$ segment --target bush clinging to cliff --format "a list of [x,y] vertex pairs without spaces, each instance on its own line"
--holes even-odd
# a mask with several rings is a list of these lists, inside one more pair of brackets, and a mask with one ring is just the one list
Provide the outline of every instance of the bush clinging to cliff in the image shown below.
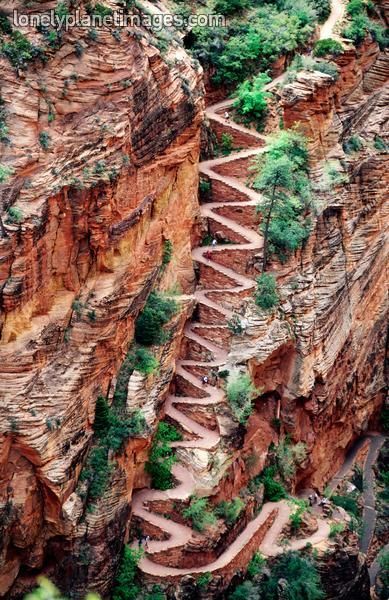
[[247,421],[252,412],[252,401],[257,394],[259,393],[252,382],[249,374],[245,373],[232,373],[229,377],[226,390],[227,397],[233,414],[239,423],[244,425]]
[[149,296],[144,308],[137,319],[135,329],[135,337],[137,342],[148,347],[155,344],[161,344],[167,341],[168,335],[163,328],[175,314],[177,310],[177,303],[172,299],[162,295],[162,294],[153,290]]

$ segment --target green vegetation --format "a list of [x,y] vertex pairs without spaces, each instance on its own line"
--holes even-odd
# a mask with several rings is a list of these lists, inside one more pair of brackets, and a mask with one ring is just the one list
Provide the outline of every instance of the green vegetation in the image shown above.
[[348,182],[349,180],[348,174],[343,171],[340,161],[336,160],[332,160],[325,163],[323,171],[323,175],[320,181],[316,187],[321,191],[328,191],[332,190],[335,186],[341,185]]
[[173,253],[173,245],[171,241],[169,240],[165,240],[163,244],[162,262],[162,266],[163,268],[167,266],[171,261]]
[[135,600],[138,598],[141,591],[141,587],[136,580],[137,574],[137,566],[143,554],[143,549],[136,550],[128,546],[124,546],[123,554],[121,559],[116,577],[112,594],[112,600]]
[[384,586],[384,591],[383,589],[384,594],[389,594],[389,551],[384,549],[380,552],[378,560],[379,560],[380,571],[379,575],[381,579]]
[[202,200],[206,200],[210,197],[212,189],[211,183],[210,181],[206,179],[200,178],[199,185],[199,193],[200,197]]
[[232,17],[226,27],[212,28],[195,27],[191,32],[187,44],[193,55],[205,65],[214,67],[216,72],[214,78],[215,82],[235,86],[259,71],[264,73],[280,55],[292,52],[307,41],[313,32],[317,21],[324,18],[329,8],[329,0],[322,0],[318,3],[312,0],[269,0],[265,5],[254,0],[217,0],[215,10]]
[[388,144],[379,136],[375,136],[374,143],[374,148],[379,151],[387,152],[388,150]]
[[199,498],[195,496],[192,496],[188,507],[183,510],[183,516],[191,521],[192,526],[197,532],[202,532],[212,525],[216,523],[216,517],[212,510],[209,507],[207,498]]
[[328,75],[336,80],[339,75],[338,67],[333,63],[321,60],[312,59],[310,56],[296,55],[288,69],[284,84],[292,83],[296,78],[299,71],[307,71],[312,72],[317,71]]
[[385,432],[389,432],[389,405],[385,404],[382,408],[380,419],[382,426],[382,427]]
[[87,4],[86,9],[88,14],[95,17],[100,18],[104,18],[105,16],[112,15],[113,12],[111,8],[104,5],[98,2],[97,2],[93,4],[90,4],[92,3]]
[[229,600],[256,600],[259,598],[262,600],[279,600],[279,583],[282,579],[285,583],[285,589],[284,596],[290,600],[323,600],[325,595],[321,588],[320,578],[315,563],[308,558],[302,556],[298,553],[289,551],[277,557],[272,567],[270,576],[257,583],[248,580],[238,586],[233,593],[229,595]]
[[205,589],[209,584],[212,580],[212,575],[209,571],[205,573],[201,574],[198,578],[196,582],[198,587],[201,589]]
[[220,145],[220,149],[222,156],[226,156],[230,155],[233,150],[233,139],[232,135],[223,132],[221,136]]
[[49,133],[45,131],[41,131],[39,135],[39,142],[42,148],[46,151],[49,149],[51,140],[51,137]]
[[323,57],[329,55],[337,56],[343,53],[344,51],[342,44],[338,41],[334,39],[330,38],[325,38],[327,39],[318,40],[315,45],[313,53],[315,57]]
[[4,183],[14,172],[13,168],[0,163],[0,183]]
[[37,58],[44,58],[43,48],[33,45],[26,36],[17,30],[10,32],[8,40],[1,43],[1,53],[8,59],[15,69],[19,69],[24,70],[28,67],[28,63]]
[[[24,596],[24,600],[67,600],[65,596],[46,578],[38,575],[37,579],[38,587],[29,593]],[[98,595],[92,593],[88,593],[85,598],[85,600],[100,600]]]
[[109,451],[119,452],[124,442],[131,437],[139,436],[143,434],[146,428],[146,422],[144,416],[139,410],[135,411],[128,417],[116,413],[114,409],[108,405],[107,401],[104,397],[99,396],[96,401],[94,426],[95,444],[91,449],[80,475],[80,482],[87,482],[87,499],[92,503],[98,500],[104,494],[114,467],[113,463],[109,461]]
[[7,116],[7,112],[5,107],[5,103],[4,99],[0,96],[0,142],[5,144],[9,144],[10,140],[8,136],[9,129],[6,122]]
[[334,538],[339,534],[340,534],[344,531],[345,527],[346,526],[342,523],[331,523],[330,526],[330,531],[329,536],[330,538]]
[[246,80],[237,87],[236,98],[233,105],[238,115],[242,117],[243,122],[246,124],[254,123],[258,131],[262,128],[268,111],[267,102],[270,94],[264,90],[265,85],[271,81],[268,75],[261,73],[250,80]]
[[351,39],[358,47],[364,40],[369,32],[375,41],[376,40],[382,50],[388,46],[389,38],[388,33],[383,26],[378,23],[373,21],[369,18],[367,12],[370,5],[362,0],[350,0],[347,6],[347,11],[350,21],[341,34],[346,38]]
[[364,147],[364,143],[361,137],[357,135],[353,135],[343,142],[343,149],[346,154],[350,154],[358,152]]
[[145,375],[149,375],[155,372],[158,368],[159,364],[156,358],[151,354],[149,350],[143,347],[136,347],[131,356],[132,356],[133,363],[134,369],[140,372]]
[[169,298],[158,292],[154,291],[150,293],[145,306],[136,321],[135,330],[135,338],[137,342],[145,346],[158,345],[165,343],[170,337],[164,329],[164,325],[168,323],[177,311],[177,304],[173,299]]
[[301,441],[293,445],[287,437],[279,442],[275,449],[275,458],[278,469],[284,481],[290,481],[296,473],[297,468],[305,459],[307,455],[306,445]]
[[257,278],[257,288],[255,294],[255,299],[256,305],[264,311],[268,311],[274,308],[279,305],[280,301],[279,296],[277,292],[277,285],[276,280],[273,274],[267,273],[262,273],[262,275]]
[[23,214],[20,208],[13,206],[12,206],[8,208],[6,215],[6,222],[9,223],[14,223],[12,224],[20,223],[23,219]]
[[226,390],[226,394],[233,414],[239,423],[245,425],[252,412],[252,402],[259,392],[255,387],[252,382],[249,374],[234,372],[229,375]]
[[264,499],[268,501],[276,502],[282,499],[287,498],[288,494],[283,484],[275,478],[277,474],[277,472],[275,465],[265,468],[263,472],[260,476],[260,481],[264,484],[265,492]]
[[291,527],[292,533],[296,533],[300,528],[303,522],[303,516],[306,511],[308,507],[308,503],[303,500],[293,500],[297,506],[296,510],[290,515],[289,519]]
[[269,255],[276,254],[281,261],[286,261],[289,254],[300,248],[309,235],[311,227],[307,214],[311,204],[311,188],[308,176],[308,155],[306,141],[304,137],[295,130],[287,130],[279,133],[269,138],[265,154],[258,156],[252,169],[255,175],[253,187],[263,194],[263,201],[257,209],[263,214],[263,222],[261,227],[264,237],[264,251],[262,272],[266,271]]
[[171,469],[176,461],[176,457],[174,451],[171,447],[169,442],[181,441],[182,437],[179,431],[174,427],[164,422],[160,422],[154,436],[150,451],[148,462],[146,464],[146,470],[151,475],[153,488],[162,490],[166,490],[172,488],[174,483]]
[[337,506],[341,507],[345,510],[351,515],[357,518],[361,515],[361,510],[358,504],[357,498],[355,494],[351,493],[347,495],[335,495],[331,496],[332,502]]
[[237,497],[229,501],[223,501],[219,504],[215,510],[215,514],[220,518],[224,519],[227,525],[231,526],[236,523],[241,513],[245,506],[244,502],[241,498]]
[[265,559],[259,552],[255,552],[249,563],[247,570],[247,577],[253,580],[261,574],[266,563]]

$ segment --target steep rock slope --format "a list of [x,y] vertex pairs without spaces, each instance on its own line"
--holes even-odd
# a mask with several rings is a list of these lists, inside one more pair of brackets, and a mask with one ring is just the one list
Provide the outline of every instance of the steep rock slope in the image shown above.
[[[34,62],[18,74],[4,57],[0,59],[2,83],[1,94],[6,107],[10,144],[2,147],[2,162],[15,170],[0,192],[5,228],[0,238],[1,339],[0,352],[0,502],[2,508],[0,554],[0,595],[8,590],[19,573],[27,579],[52,563],[89,588],[89,576],[102,591],[111,579],[125,531],[125,517],[134,476],[133,447],[127,451],[121,479],[112,485],[113,498],[97,516],[77,527],[84,511],[73,495],[91,438],[96,396],[110,390],[134,331],[134,321],[155,281],[165,290],[179,284],[184,291],[191,291],[194,277],[190,252],[191,230],[197,215],[199,128],[202,113],[201,74],[178,43],[171,39],[162,56],[158,41],[147,29],[121,30],[119,35],[104,27],[98,30],[96,39],[86,29],[72,28],[62,38],[59,48],[47,51],[47,62]],[[168,383],[177,350],[173,339],[162,358],[164,378],[159,381],[161,398]],[[78,561],[77,539],[85,539],[93,537],[97,557]],[[173,248],[172,261],[161,277],[160,268],[164,242],[168,240]],[[60,560],[66,549],[76,557],[70,566]],[[188,307],[186,303],[174,329],[180,332]],[[16,208],[19,222],[7,223],[7,218]],[[25,32],[36,43],[43,42],[34,30]],[[88,565],[94,561],[95,573],[88,575]],[[110,540],[116,544],[116,552],[109,551]],[[39,12],[53,6],[39,4]],[[55,547],[64,547],[57,559]]]

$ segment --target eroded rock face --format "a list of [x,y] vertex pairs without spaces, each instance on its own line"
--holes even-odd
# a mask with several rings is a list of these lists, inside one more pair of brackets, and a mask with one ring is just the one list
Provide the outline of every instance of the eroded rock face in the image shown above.
[[[1,162],[12,166],[16,172],[2,190],[3,209],[15,205],[22,213],[21,224],[6,224],[6,235],[0,237],[0,332],[0,507],[2,511],[0,545],[0,595],[9,591],[19,572],[18,583],[9,594],[21,593],[42,569],[73,582],[74,593],[92,587],[104,592],[111,579],[126,531],[131,495],[138,464],[145,460],[147,439],[128,444],[105,505],[79,522],[84,510],[74,492],[90,443],[96,395],[109,392],[134,332],[134,321],[154,283],[166,291],[178,285],[189,294],[194,283],[190,239],[197,213],[199,128],[202,117],[202,75],[180,46],[172,41],[163,57],[148,30],[122,31],[120,41],[107,30],[99,30],[96,42],[89,39],[87,30],[71,29],[45,64],[31,64],[19,78],[7,60],[1,57],[2,97],[7,105],[10,145],[3,148]],[[182,327],[192,307],[188,302],[182,307],[174,330],[177,335],[161,353],[162,375],[155,383],[155,400],[162,401],[172,375]],[[172,261],[162,273],[160,269],[164,240],[170,240],[173,250]],[[45,130],[51,135],[47,149],[42,148],[38,135]],[[83,47],[82,56],[76,56],[76,43]]]
[[[385,383],[384,368],[386,337],[387,293],[388,155],[374,149],[375,136],[387,137],[386,127],[389,65],[385,55],[379,54],[377,46],[368,41],[357,50],[349,50],[339,59],[340,75],[337,83],[320,74],[302,74],[284,91],[283,104],[285,123],[291,126],[297,123],[311,139],[311,149],[315,160],[314,177],[320,178],[326,163],[320,157],[338,161],[348,176],[348,183],[335,185],[328,193],[317,192],[320,209],[311,236],[304,249],[284,265],[273,262],[282,295],[282,317],[260,315],[248,305],[245,314],[249,324],[245,336],[234,337],[230,363],[249,361],[256,384],[262,393],[250,422],[242,452],[245,457],[258,443],[259,471],[267,457],[266,445],[277,438],[277,427],[281,426],[294,440],[306,442],[309,457],[297,475],[296,484],[302,487],[312,485],[321,489],[342,463],[347,447],[367,428],[382,404]],[[361,136],[364,146],[360,153],[344,154],[341,143],[352,135]],[[231,469],[231,479],[239,464],[238,457]]]

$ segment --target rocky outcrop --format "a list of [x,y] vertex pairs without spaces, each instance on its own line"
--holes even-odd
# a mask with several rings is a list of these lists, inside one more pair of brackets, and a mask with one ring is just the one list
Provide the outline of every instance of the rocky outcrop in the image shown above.
[[[0,240],[1,330],[0,361],[0,503],[2,510],[0,553],[0,595],[8,592],[19,572],[19,582],[10,594],[20,593],[43,567],[61,577],[67,574],[75,587],[107,590],[125,534],[134,479],[145,455],[146,440],[131,441],[126,448],[104,504],[86,518],[75,489],[90,444],[96,395],[112,393],[117,372],[133,336],[135,319],[154,284],[167,291],[177,287],[190,294],[194,279],[190,248],[191,231],[197,216],[199,129],[202,112],[202,76],[174,38],[162,55],[157,39],[147,30],[122,31],[120,36],[102,28],[94,41],[85,29],[74,28],[64,35],[59,49],[50,53],[45,64],[32,63],[19,78],[5,58],[1,58],[2,94],[7,110],[10,145],[3,147],[1,162],[13,167],[14,174],[2,190],[2,209],[18,208],[20,222],[8,223]],[[149,424],[153,426],[174,368],[181,330],[192,306],[186,301],[176,325],[177,336],[160,357],[163,368],[147,398],[158,402],[153,415],[147,410]],[[169,240],[173,249],[171,263],[161,272],[164,241]]]
[[[289,126],[298,123],[312,140],[311,149],[316,158],[315,175],[318,179],[326,165],[318,159],[325,153],[327,159],[340,160],[347,174],[347,183],[335,185],[324,193],[319,185],[316,193],[320,211],[306,247],[283,266],[275,261],[272,266],[282,290],[283,303],[281,315],[259,315],[248,306],[244,313],[249,322],[245,336],[233,338],[231,363],[248,360],[257,385],[263,392],[263,400],[257,401],[253,424],[267,414],[269,399],[273,402],[273,419],[280,417],[280,425],[297,441],[306,442],[310,460],[303,465],[297,476],[297,485],[322,488],[342,462],[346,449],[367,427],[382,403],[384,390],[385,324],[387,309],[387,234],[388,210],[386,194],[388,155],[374,147],[375,136],[384,136],[388,87],[382,81],[383,64],[386,78],[389,71],[387,61],[369,41],[362,49],[347,51],[340,61],[340,75],[337,83],[320,74],[300,74],[295,83],[285,87],[282,100],[285,122]],[[340,144],[352,134],[362,138],[363,149],[356,153],[345,155]],[[250,434],[243,445],[245,453],[250,446]]]

